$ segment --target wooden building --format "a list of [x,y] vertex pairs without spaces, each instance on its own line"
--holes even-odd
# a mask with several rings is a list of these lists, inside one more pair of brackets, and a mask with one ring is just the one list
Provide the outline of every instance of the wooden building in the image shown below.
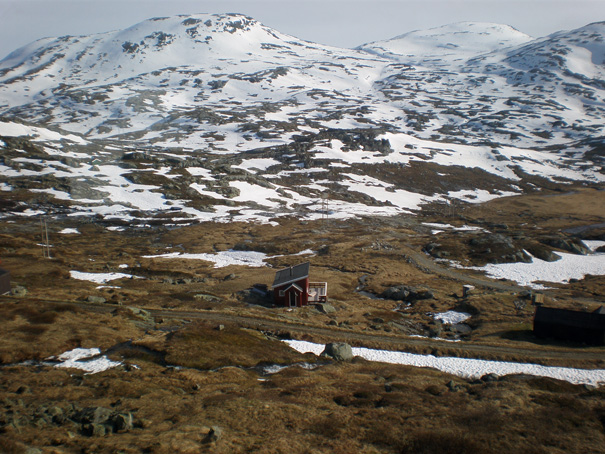
[[9,272],[5,270],[0,268],[0,295],[10,293],[11,289],[10,277],[10,273]]
[[551,338],[561,340],[584,343],[592,345],[605,345],[605,307],[602,307],[593,312],[586,312],[555,308],[536,305],[536,311],[534,317],[534,325],[533,330],[535,335],[544,338]]
[[327,301],[327,282],[311,282],[309,278],[310,265],[309,261],[301,264],[277,271],[273,285],[273,289],[274,303],[279,306],[292,307],[300,307],[305,306],[311,303],[319,303]]

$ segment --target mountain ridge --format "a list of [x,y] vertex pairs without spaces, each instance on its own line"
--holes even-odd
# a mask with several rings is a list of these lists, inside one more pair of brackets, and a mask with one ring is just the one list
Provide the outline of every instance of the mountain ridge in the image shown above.
[[[191,219],[266,219],[297,213],[312,217],[321,216],[321,194],[330,194],[334,216],[408,213],[428,204],[458,202],[470,203],[571,181],[601,184],[604,180],[600,148],[605,132],[601,119],[605,114],[605,86],[600,78],[605,24],[596,24],[534,40],[508,26],[465,22],[401,36],[348,50],[306,42],[267,27],[245,15],[199,15],[150,19],[121,31],[80,37],[48,38],[26,46],[0,62],[0,136],[5,146],[2,168],[5,187],[32,186],[22,166],[37,168],[37,175],[61,175],[34,188],[56,197],[57,185],[63,187],[65,205],[82,207],[80,212],[105,215],[99,201],[118,205],[118,212],[182,212]],[[38,160],[27,158],[11,137],[23,129],[14,122],[37,127]],[[395,51],[410,40],[417,44],[410,57]],[[94,162],[105,163],[104,184],[87,167],[104,169]],[[53,162],[57,155],[75,164],[66,170]],[[422,171],[434,175],[439,184],[427,185]],[[144,196],[155,202],[138,204],[130,199]],[[117,197],[116,183],[130,188]],[[474,45],[464,51],[470,35]],[[72,200],[72,193],[88,195]]]

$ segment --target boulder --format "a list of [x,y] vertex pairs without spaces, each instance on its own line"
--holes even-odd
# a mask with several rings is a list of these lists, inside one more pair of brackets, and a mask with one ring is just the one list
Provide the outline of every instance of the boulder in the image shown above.
[[318,311],[324,313],[324,314],[328,314],[336,312],[336,308],[335,308],[331,305],[327,303],[319,303],[321,304],[316,304],[316,307]]
[[326,345],[324,350],[320,356],[329,357],[337,361],[349,361],[353,359],[353,355],[351,345],[344,343],[330,343]]
[[580,255],[586,255],[591,252],[589,248],[579,239],[573,238],[557,237],[553,237],[542,240],[543,243],[553,247],[559,249],[569,252]]

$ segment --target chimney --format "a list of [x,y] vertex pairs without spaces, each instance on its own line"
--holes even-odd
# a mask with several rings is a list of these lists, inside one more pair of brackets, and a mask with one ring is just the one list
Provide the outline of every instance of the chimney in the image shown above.
[[294,275],[293,274],[293,268],[291,267],[289,268],[290,276]]

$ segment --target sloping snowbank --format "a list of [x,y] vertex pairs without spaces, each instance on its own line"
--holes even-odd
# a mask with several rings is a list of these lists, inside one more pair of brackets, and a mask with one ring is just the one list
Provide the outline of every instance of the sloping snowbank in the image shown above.
[[145,258],[173,258],[208,261],[214,263],[214,268],[220,268],[232,265],[240,265],[252,267],[262,267],[266,265],[264,261],[267,257],[266,253],[251,251],[245,251],[230,250],[226,251],[221,251],[214,254],[206,253],[193,254],[191,253],[172,253],[157,255],[152,255],[142,256]]
[[[220,268],[232,265],[236,265],[254,267],[262,267],[268,265],[264,262],[269,259],[283,256],[281,255],[269,256],[265,253],[253,251],[227,250],[229,251],[220,251],[214,254],[206,253],[201,253],[197,254],[177,252],[157,255],[147,255],[142,258],[173,258],[208,261],[214,263],[214,268]],[[303,255],[310,255],[316,252],[308,249],[295,254],[290,254],[294,256]]]
[[[515,374],[525,374],[552,378],[566,381],[576,384],[585,384],[597,386],[605,385],[605,369],[596,369],[592,370],[545,366],[528,363],[520,363],[451,357],[437,357],[430,355],[423,355],[401,352],[360,348],[352,348],[353,355],[372,361],[432,368],[468,379],[476,379],[488,374],[493,374],[500,376]],[[325,347],[323,344],[317,344],[303,341],[287,340],[288,345],[299,352],[304,353],[310,352],[318,355],[322,353]]]

